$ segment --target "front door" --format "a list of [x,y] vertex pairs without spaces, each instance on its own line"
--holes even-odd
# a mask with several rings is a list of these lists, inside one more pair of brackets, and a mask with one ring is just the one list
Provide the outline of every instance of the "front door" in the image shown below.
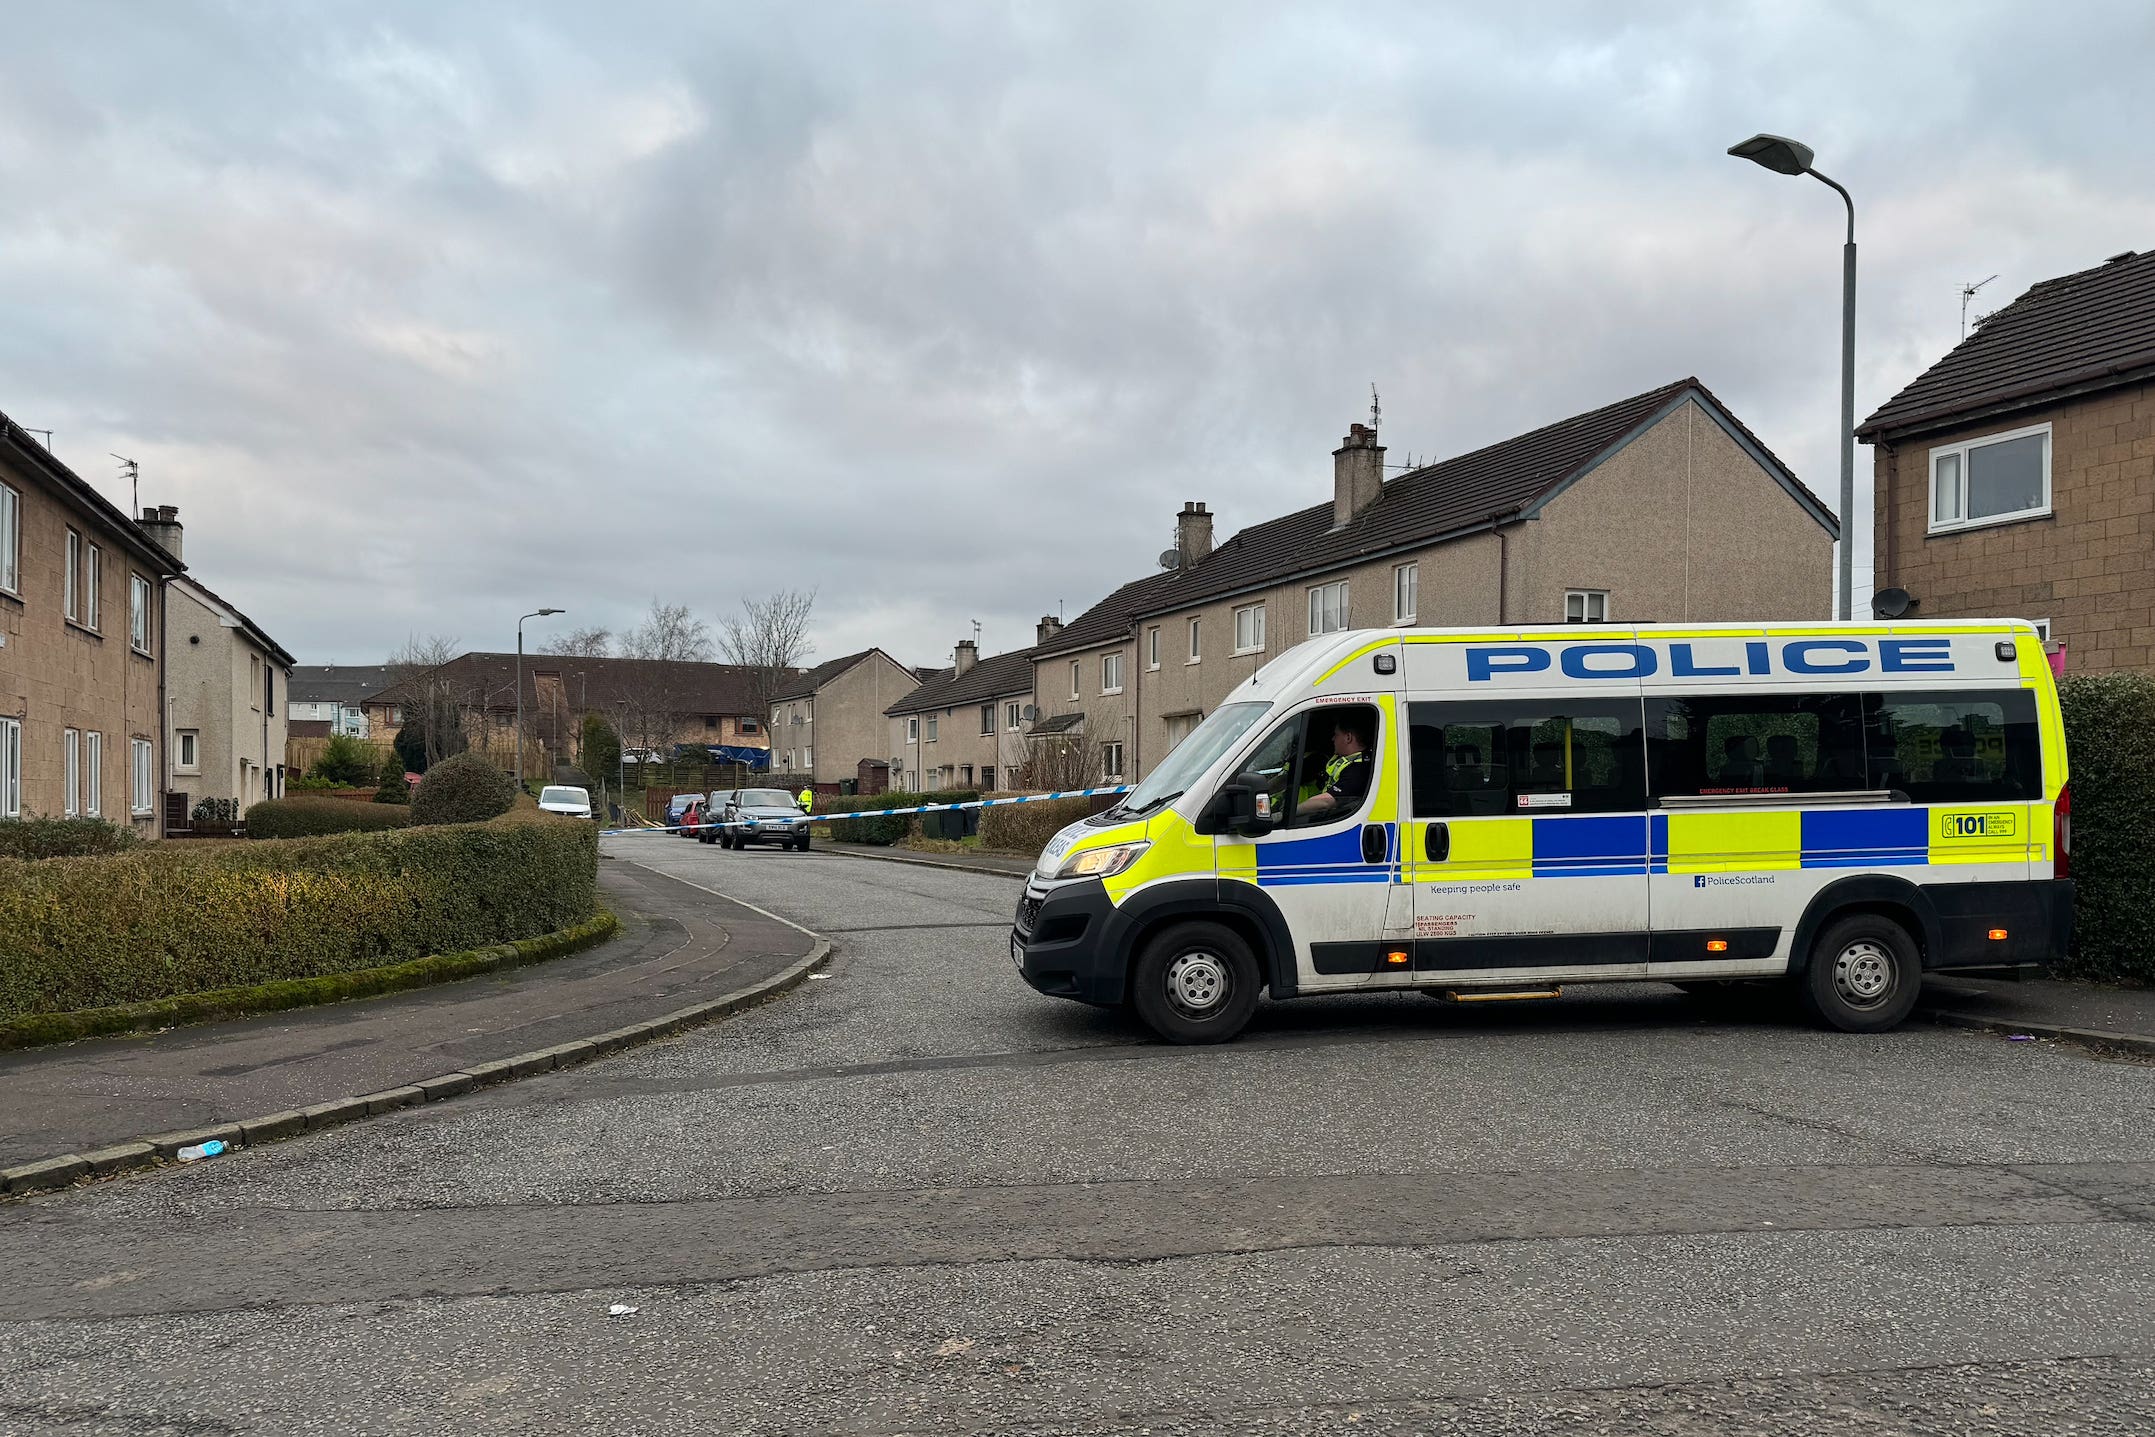
[[1409,709],[1411,808],[1405,843],[1407,872],[1415,897],[1415,968],[1418,981],[1437,986],[1463,979],[1513,981],[1644,976],[1648,959],[1649,825],[1645,810],[1644,750],[1639,699],[1555,697],[1412,702]]
[[1411,906],[1399,881],[1399,789],[1394,698],[1382,696],[1370,701],[1324,702],[1284,719],[1262,739],[1229,781],[1251,787],[1274,828],[1258,838],[1221,835],[1216,843],[1220,879],[1256,883],[1278,910],[1293,938],[1300,992],[1332,991],[1398,981],[1409,970]]

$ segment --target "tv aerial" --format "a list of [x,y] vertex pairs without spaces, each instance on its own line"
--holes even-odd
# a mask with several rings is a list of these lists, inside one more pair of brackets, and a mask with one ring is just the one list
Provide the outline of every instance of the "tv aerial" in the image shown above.
[[[1961,308],[1962,338],[1966,339],[1969,326],[1969,305],[1978,291],[1999,277],[1996,273],[1984,280],[1965,284],[1961,288]],[[1978,323],[1989,316],[1977,316]]]

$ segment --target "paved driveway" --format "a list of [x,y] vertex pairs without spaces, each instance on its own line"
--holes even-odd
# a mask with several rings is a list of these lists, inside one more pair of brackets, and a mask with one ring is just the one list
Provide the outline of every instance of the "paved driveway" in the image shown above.
[[1242,1043],[1197,1051],[1155,1045],[1125,1018],[1035,997],[1011,973],[1005,936],[1017,886],[989,876],[637,837],[608,842],[678,881],[732,894],[832,936],[832,976],[731,1022],[586,1067],[220,1160],[0,1208],[0,1430],[228,1431],[1250,1432],[2145,1433],[2155,1399],[2155,1067],[1928,1026],[1861,1039],[1780,1023],[1710,1021],[1668,989],[1643,986],[1491,1013],[1396,996],[1268,1006]]

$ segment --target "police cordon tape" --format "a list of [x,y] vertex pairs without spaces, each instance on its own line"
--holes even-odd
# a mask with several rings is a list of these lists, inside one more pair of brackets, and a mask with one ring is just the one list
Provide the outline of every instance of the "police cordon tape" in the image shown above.
[[[794,816],[755,818],[756,826],[769,825],[827,823],[848,820],[954,811],[1078,798],[1121,795],[1131,792],[1134,786],[1119,785],[992,799],[985,799],[855,812],[812,813]],[[681,832],[708,826],[683,824],[604,829],[601,836]]]

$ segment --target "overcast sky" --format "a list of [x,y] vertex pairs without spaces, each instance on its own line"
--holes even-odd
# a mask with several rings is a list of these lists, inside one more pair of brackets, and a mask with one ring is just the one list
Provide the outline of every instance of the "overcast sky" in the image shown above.
[[0,94],[0,406],[124,506],[109,450],[141,461],[143,502],[180,506],[190,566],[306,662],[376,661],[415,631],[506,649],[518,612],[559,605],[567,623],[625,626],[657,596],[714,619],[746,594],[814,586],[818,657],[879,643],[905,662],[940,662],[979,619],[986,653],[1026,645],[1040,613],[1075,613],[1151,566],[1184,499],[1206,499],[1231,530],[1329,497],[1331,450],[1380,385],[1390,457],[1451,455],[1695,372],[1830,503],[1835,492],[1841,206],[1830,190],[1725,158],[1726,146],[1760,129],[1804,138],[1860,205],[1859,418],[1959,339],[1961,283],[1997,273],[1975,308],[1998,308],[2035,281],[2155,244],[2155,7],[2144,3],[1819,5],[956,3],[151,3],[18,4]]

